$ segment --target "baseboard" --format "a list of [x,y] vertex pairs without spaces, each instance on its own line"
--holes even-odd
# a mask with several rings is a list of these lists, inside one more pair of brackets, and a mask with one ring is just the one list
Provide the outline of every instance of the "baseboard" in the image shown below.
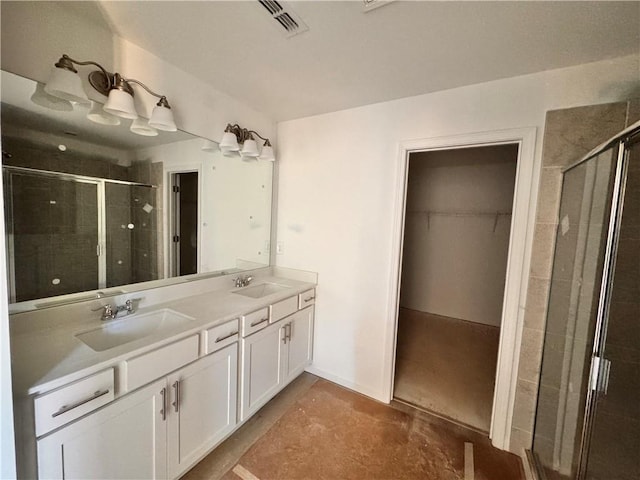
[[382,403],[389,404],[383,392],[375,391],[369,388],[338,376],[318,368],[312,365],[306,369],[307,372],[332,382],[346,388],[371,398]]

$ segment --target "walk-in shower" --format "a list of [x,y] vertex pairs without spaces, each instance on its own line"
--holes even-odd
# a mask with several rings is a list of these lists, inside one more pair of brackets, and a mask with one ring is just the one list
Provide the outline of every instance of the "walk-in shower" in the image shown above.
[[134,182],[13,166],[3,166],[7,241],[8,277],[11,303],[159,279],[157,237],[158,221],[155,186]]
[[539,479],[631,480],[640,478],[640,125],[636,124],[564,171],[561,201],[545,333],[533,443],[531,455]]

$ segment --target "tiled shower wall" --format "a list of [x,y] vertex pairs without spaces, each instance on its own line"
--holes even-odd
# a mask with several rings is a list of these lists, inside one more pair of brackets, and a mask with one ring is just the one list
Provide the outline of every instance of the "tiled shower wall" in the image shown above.
[[[42,177],[29,177],[24,182],[14,181],[13,192],[16,204],[28,207],[29,215],[15,215],[26,220],[9,226],[20,239],[16,244],[15,254],[17,291],[22,292],[17,301],[89,290],[97,288],[97,264],[93,246],[96,237],[97,221],[96,186]],[[130,167],[121,166],[106,159],[68,150],[64,152],[23,139],[3,136],[3,149],[12,155],[3,159],[3,164],[82,175],[100,178],[151,183],[160,188],[136,187],[108,183],[106,187],[107,253],[107,287],[157,279],[162,277],[163,256],[156,246],[162,245],[161,201],[162,163],[137,163]],[[127,228],[130,223],[135,227],[131,230]]]
[[640,101],[635,101],[580,107],[547,112],[543,144],[542,166],[527,299],[526,304],[512,426],[510,450],[521,455],[524,449],[531,449],[548,300],[549,295],[562,180],[562,169],[576,162],[594,148],[640,118]]

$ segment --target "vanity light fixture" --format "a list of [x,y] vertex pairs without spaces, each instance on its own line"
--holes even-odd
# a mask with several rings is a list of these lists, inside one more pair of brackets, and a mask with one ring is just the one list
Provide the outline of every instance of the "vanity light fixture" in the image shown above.
[[119,125],[121,122],[119,118],[105,111],[100,104],[96,102],[92,102],[91,110],[87,113],[87,118],[95,123],[107,125]]
[[[74,65],[92,65],[99,68],[88,75],[89,82],[94,89],[103,95],[108,97],[103,109],[107,115],[134,120],[139,118],[134,104],[132,83],[138,85],[150,94],[160,99],[153,110],[147,126],[143,129],[141,121],[131,126],[131,132],[143,135],[152,135],[155,130],[173,131],[177,130],[171,109],[166,97],[155,92],[138,80],[123,77],[118,73],[111,73],[95,61],[77,61],[64,54],[55,65],[48,82],[43,89],[46,93],[55,97],[82,105],[90,105],[90,102],[82,86],[82,82]],[[110,123],[107,116],[101,117],[92,109],[88,115],[89,119],[98,123]]]
[[52,110],[61,111],[73,111],[73,104],[69,101],[49,94],[45,92],[44,87],[41,83],[37,83],[35,91],[30,98],[32,102],[36,104]]
[[[228,124],[225,130],[219,145],[220,150],[227,156],[234,155],[236,151],[244,158],[255,158],[262,160],[275,161],[273,149],[268,138],[263,137],[255,131],[246,129],[236,124]],[[260,152],[254,135],[265,141]],[[242,143],[242,148],[239,147]]]

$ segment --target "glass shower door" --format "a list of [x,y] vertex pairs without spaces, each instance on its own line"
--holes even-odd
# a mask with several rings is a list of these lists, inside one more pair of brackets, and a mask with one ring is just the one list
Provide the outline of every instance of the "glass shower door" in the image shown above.
[[573,479],[579,470],[580,450],[587,411],[587,401],[593,345],[596,337],[595,325],[599,310],[599,300],[604,268],[611,206],[615,179],[617,153],[610,149],[564,173],[564,177],[545,334],[534,435],[533,450],[548,479]]
[[600,387],[602,391],[595,393],[590,440],[585,457],[586,471],[584,477],[588,480],[634,480],[640,478],[640,143],[635,143],[627,152],[628,163],[621,218],[617,242],[617,248],[608,305],[608,315],[602,329],[602,342],[596,354],[610,363],[608,382]]
[[96,182],[81,181],[69,176],[51,175],[19,172],[7,169],[5,175],[5,192],[7,208],[7,220],[9,279],[12,303],[95,289],[99,288],[99,274],[97,249],[99,232],[97,192],[98,186]]

